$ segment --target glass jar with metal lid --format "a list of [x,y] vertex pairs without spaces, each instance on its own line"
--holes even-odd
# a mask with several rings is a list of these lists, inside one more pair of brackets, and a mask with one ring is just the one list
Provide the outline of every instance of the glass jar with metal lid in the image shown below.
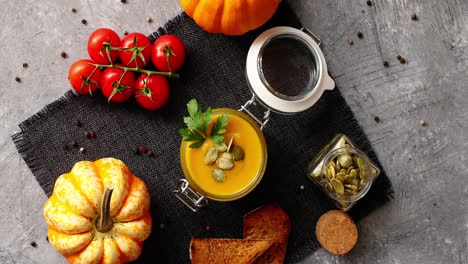
[[[237,110],[225,108],[221,108],[213,110],[213,116],[226,114],[238,124],[237,128],[242,127],[243,137],[253,141],[248,144],[259,145],[249,155],[257,157],[255,165],[250,166],[246,177],[244,172],[238,172],[247,178],[243,184],[224,192],[219,190],[224,187],[205,182],[201,177],[212,177],[191,164],[191,159],[198,154],[189,148],[186,142],[182,142],[180,152],[181,163],[185,178],[180,180],[179,188],[174,191],[177,198],[194,211],[206,205],[209,199],[219,201],[230,201],[238,199],[250,193],[259,183],[265,171],[267,163],[267,147],[262,130],[268,122],[271,112],[282,114],[292,114],[306,110],[313,106],[319,99],[325,90],[333,90],[334,82],[328,74],[325,58],[319,47],[320,40],[307,30],[288,27],[276,27],[265,31],[254,40],[247,54],[246,71],[247,82],[253,97]],[[259,117],[254,114],[251,108],[258,106],[257,102],[265,108],[263,116]],[[250,153],[246,152],[246,157]]]

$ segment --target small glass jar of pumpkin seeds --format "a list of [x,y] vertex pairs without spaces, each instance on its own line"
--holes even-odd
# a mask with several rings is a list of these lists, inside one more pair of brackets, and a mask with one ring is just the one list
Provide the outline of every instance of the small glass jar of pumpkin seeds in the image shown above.
[[342,134],[338,134],[317,156],[309,165],[309,178],[322,189],[327,196],[332,199],[337,207],[341,210],[346,212],[351,209],[353,205],[367,193],[380,173],[379,169],[368,157],[368,156],[355,146],[353,142],[346,136]]

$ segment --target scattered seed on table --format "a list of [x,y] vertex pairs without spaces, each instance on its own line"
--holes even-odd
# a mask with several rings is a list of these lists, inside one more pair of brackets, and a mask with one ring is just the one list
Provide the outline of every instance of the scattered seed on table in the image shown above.
[[76,147],[78,145],[76,141],[75,140],[71,140],[69,144],[74,147]]
[[82,24],[86,25],[87,24],[87,20],[86,19],[82,19],[81,22]]
[[151,17],[147,17],[146,20],[149,24],[150,23],[152,22],[152,18]]
[[123,35],[126,35],[124,36],[128,35],[128,31],[124,30],[126,31],[123,31]]
[[28,66],[28,63],[24,63],[22,64],[23,68],[28,68],[29,64]]
[[67,58],[68,56],[66,52],[61,52],[61,54],[60,54],[63,59]]
[[379,121],[380,123],[380,118],[378,116],[374,116],[374,121],[378,123]]
[[89,137],[91,138],[95,138],[95,132],[94,131],[90,131],[89,133]]
[[46,241],[49,242],[49,239],[47,235],[46,237]]
[[368,0],[367,3],[368,6],[372,6],[372,1]]
[[146,153],[148,152],[148,148],[145,146],[140,146],[139,150],[143,153],[147,154]]
[[76,13],[77,12],[76,8],[73,7],[69,10],[73,13]]
[[76,121],[76,126],[81,128],[83,125],[81,121],[79,120]]
[[402,58],[398,61],[402,64],[405,64],[406,62],[407,61],[403,58]]
[[352,39],[348,39],[347,41],[349,45],[353,45],[353,40]]
[[134,148],[133,151],[133,153],[137,155],[138,153],[139,155],[139,149],[138,148]]
[[90,136],[89,132],[87,131],[86,130],[83,134],[84,137],[87,138]]
[[19,77],[15,77],[15,81],[19,83],[21,82],[21,78]]
[[150,157],[154,156],[153,155],[153,152],[150,150],[148,150],[146,154]]
[[128,2],[125,0],[121,0],[121,3],[126,4]]
[[402,59],[401,55],[397,55],[396,59],[400,61]]
[[425,120],[420,120],[419,123],[420,126],[425,126],[426,124]]
[[363,37],[363,33],[362,32],[358,32],[357,34],[358,38],[362,39]]
[[85,153],[86,151],[87,150],[83,147],[82,147],[78,150],[82,153]]
[[414,21],[418,20],[418,18],[416,14],[416,13],[413,12],[410,17],[412,18],[410,19]]
[[33,242],[30,243],[31,246],[35,248],[37,247],[37,243],[33,241]]
[[386,61],[383,61],[384,68],[385,67],[389,67],[389,65],[388,61],[384,60]]

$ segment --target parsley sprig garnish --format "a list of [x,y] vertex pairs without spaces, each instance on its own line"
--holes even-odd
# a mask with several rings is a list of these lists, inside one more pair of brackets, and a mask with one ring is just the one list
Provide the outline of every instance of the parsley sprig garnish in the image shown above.
[[224,137],[222,134],[226,132],[225,126],[228,124],[228,115],[223,115],[219,116],[214,123],[209,134],[207,133],[207,129],[211,122],[212,116],[212,108],[207,108],[205,112],[202,112],[202,109],[196,99],[191,99],[187,105],[189,116],[184,117],[184,122],[188,128],[180,129],[178,133],[182,136],[184,141],[192,142],[189,147],[192,148],[198,148],[204,143],[207,138],[211,138],[212,141],[217,144],[224,141]]

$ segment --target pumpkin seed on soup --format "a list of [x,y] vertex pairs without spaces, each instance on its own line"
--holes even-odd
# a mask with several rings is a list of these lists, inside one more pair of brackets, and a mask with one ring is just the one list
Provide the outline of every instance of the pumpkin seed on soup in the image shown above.
[[244,149],[243,151],[242,147],[236,145],[232,145],[230,152],[232,155],[235,161],[239,161],[244,159]]
[[214,147],[220,152],[225,152],[227,149],[227,145],[223,142],[218,144],[217,145],[216,143]]
[[218,182],[223,182],[225,180],[225,176],[223,170],[216,168],[214,168],[212,172],[212,175],[214,179]]
[[206,154],[205,153],[204,162],[207,165],[214,163],[217,160],[218,156],[218,149],[214,148],[210,148]]
[[[220,157],[216,162],[216,166],[217,164],[218,168],[225,170],[229,170],[229,169],[233,168],[234,164],[232,159],[224,157]],[[227,153],[222,153],[225,154]]]

